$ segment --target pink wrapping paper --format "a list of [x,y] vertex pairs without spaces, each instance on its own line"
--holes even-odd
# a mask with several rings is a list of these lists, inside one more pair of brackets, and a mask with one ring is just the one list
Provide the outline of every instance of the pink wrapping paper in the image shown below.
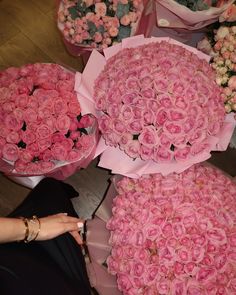
[[159,27],[180,28],[190,30],[198,30],[203,28],[212,23],[216,22],[219,18],[220,14],[224,12],[233,1],[230,1],[226,4],[219,8],[213,7],[209,8],[208,10],[198,11],[195,12],[173,0],[156,0],[156,8],[157,24]]
[[87,228],[86,239],[89,253],[90,261],[87,265],[87,270],[91,286],[97,290],[100,295],[121,295],[122,293],[118,290],[117,286],[116,277],[108,273],[105,263],[106,259],[110,255],[111,248],[108,242],[110,236],[110,232],[106,228],[106,223],[112,215],[111,208],[112,201],[117,193],[115,187],[115,182],[121,178],[119,176],[115,176],[108,190],[105,198],[95,214],[96,216],[91,220],[87,220]]
[[[107,146],[102,137],[100,140],[96,152],[96,157],[101,153],[101,157],[98,166],[111,170],[115,174],[119,174],[134,178],[136,178],[144,174],[157,173],[161,173],[164,175],[174,172],[180,173],[192,165],[206,160],[211,157],[210,151],[219,151],[226,150],[233,132],[234,126],[231,119],[227,117],[222,129],[216,137],[214,136],[209,137],[210,149],[206,152],[203,153],[184,162],[180,162],[164,163],[158,164],[152,160],[144,161],[140,159],[133,160],[118,148],[111,147]],[[183,47],[197,55],[201,59],[210,60],[210,57],[190,46],[185,45],[177,41],[170,38],[155,38],[157,37],[145,38],[141,35],[125,39],[120,43],[104,50],[104,56],[95,50],[92,53],[83,73],[76,73],[75,89],[77,93],[84,110],[88,113],[92,113],[99,118],[99,113],[95,111],[93,96],[93,86],[96,79],[104,67],[107,59],[108,59],[124,48],[129,48],[153,42],[160,42],[164,40]]]

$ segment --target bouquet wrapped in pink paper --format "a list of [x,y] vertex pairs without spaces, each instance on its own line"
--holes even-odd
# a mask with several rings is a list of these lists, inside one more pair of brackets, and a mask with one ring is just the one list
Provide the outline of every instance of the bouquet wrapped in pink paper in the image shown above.
[[23,66],[19,68],[12,67],[0,72],[0,170],[8,175],[15,176],[24,176],[47,175],[60,179],[64,179],[81,167],[86,166],[93,157],[97,142],[97,131],[96,120],[93,116],[89,115],[82,116],[79,102],[74,91],[75,73],[71,72],[56,64],[43,64],[37,63]]
[[[102,289],[102,283],[98,282],[98,290],[105,290],[107,286],[114,286],[115,294],[120,291],[123,295],[150,294],[197,294],[201,295],[220,294],[236,294],[236,201],[236,184],[226,175],[216,168],[205,164],[199,164],[192,167],[181,174],[172,174],[164,177],[159,174],[146,176],[136,179],[124,178],[116,183],[117,193],[113,193],[114,200],[109,199],[110,207],[106,203],[100,211],[100,217],[88,223],[88,248],[91,249],[92,264],[96,265],[95,269],[95,277],[108,266],[108,274],[116,275],[117,288],[107,280]],[[93,241],[93,229],[101,234],[102,239],[96,241],[97,247]],[[109,244],[106,237],[107,232],[102,225],[108,220],[106,226],[110,233]],[[100,292],[105,295],[112,293]],[[100,264],[101,270],[96,266]]]
[[[146,39],[140,36],[127,39],[121,44],[105,50],[105,58],[101,57],[96,52],[90,60],[82,76],[77,74],[76,89],[80,96],[88,100],[82,103],[88,105],[94,100],[99,123],[99,128],[102,134],[102,141],[99,147],[103,151],[99,165],[105,168],[112,169],[112,172],[133,177],[151,173],[158,173],[167,174],[175,171],[180,172],[194,164],[205,160],[210,157],[210,150],[222,150],[226,149],[233,131],[233,125],[225,121],[224,104],[221,95],[221,89],[215,82],[214,72],[209,65],[205,55],[190,47],[187,47],[167,38],[162,39],[154,38]],[[89,75],[95,62],[97,67],[93,75]],[[88,88],[89,78],[94,85],[94,89]]]
[[215,6],[215,1],[208,1],[200,0],[196,1],[180,0],[156,0],[157,25],[161,27],[173,28],[178,29],[184,29],[193,31],[201,29],[218,20],[220,15],[234,2],[234,0],[224,1],[217,1],[217,4]]
[[153,4],[142,0],[114,0],[110,1],[80,0],[76,1],[64,0],[60,2],[58,13],[58,28],[62,33],[64,42],[71,54],[77,56],[83,53],[90,53],[95,48],[101,50],[116,43],[121,42],[122,39],[129,37],[141,32],[147,35],[149,34],[152,26],[151,23],[151,16],[154,16],[153,11],[150,7]]

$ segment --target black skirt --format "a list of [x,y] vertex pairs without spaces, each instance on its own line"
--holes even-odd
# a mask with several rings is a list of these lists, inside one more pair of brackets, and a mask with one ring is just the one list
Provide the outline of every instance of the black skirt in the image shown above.
[[[55,294],[60,295],[90,295],[90,287],[85,265],[84,258],[80,247],[68,232],[56,238],[45,241],[38,241],[27,244],[19,242],[0,244],[0,295],[20,294],[41,295],[51,295]],[[9,217],[20,217],[18,216],[31,217],[36,214],[39,218],[58,213],[68,213],[68,215],[78,217],[73,208],[70,198],[76,197],[78,194],[71,186],[60,181],[50,178],[45,178],[34,188],[22,203],[14,212],[9,215]]]

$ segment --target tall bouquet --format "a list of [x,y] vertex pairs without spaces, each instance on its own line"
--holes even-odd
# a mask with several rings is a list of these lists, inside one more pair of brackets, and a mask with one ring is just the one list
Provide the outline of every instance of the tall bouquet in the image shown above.
[[38,63],[23,66],[20,68],[8,68],[0,73],[0,159],[0,170],[8,175],[21,176],[43,175],[49,174],[58,178],[64,178],[70,175],[84,165],[88,164],[88,159],[92,160],[92,155],[95,148],[97,140],[96,133],[96,121],[94,117],[89,115],[81,116],[81,108],[74,90],[75,74],[60,66],[55,64],[42,64]]

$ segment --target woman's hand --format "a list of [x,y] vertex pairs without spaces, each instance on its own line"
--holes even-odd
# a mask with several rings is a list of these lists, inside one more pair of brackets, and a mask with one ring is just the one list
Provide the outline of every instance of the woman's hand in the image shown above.
[[74,238],[80,246],[83,242],[79,233],[79,232],[83,227],[84,221],[78,218],[69,216],[68,217],[66,213],[58,213],[60,214],[51,215],[47,217],[40,218],[41,229],[36,240],[39,241],[51,239],[56,237],[67,232],[69,232]]

